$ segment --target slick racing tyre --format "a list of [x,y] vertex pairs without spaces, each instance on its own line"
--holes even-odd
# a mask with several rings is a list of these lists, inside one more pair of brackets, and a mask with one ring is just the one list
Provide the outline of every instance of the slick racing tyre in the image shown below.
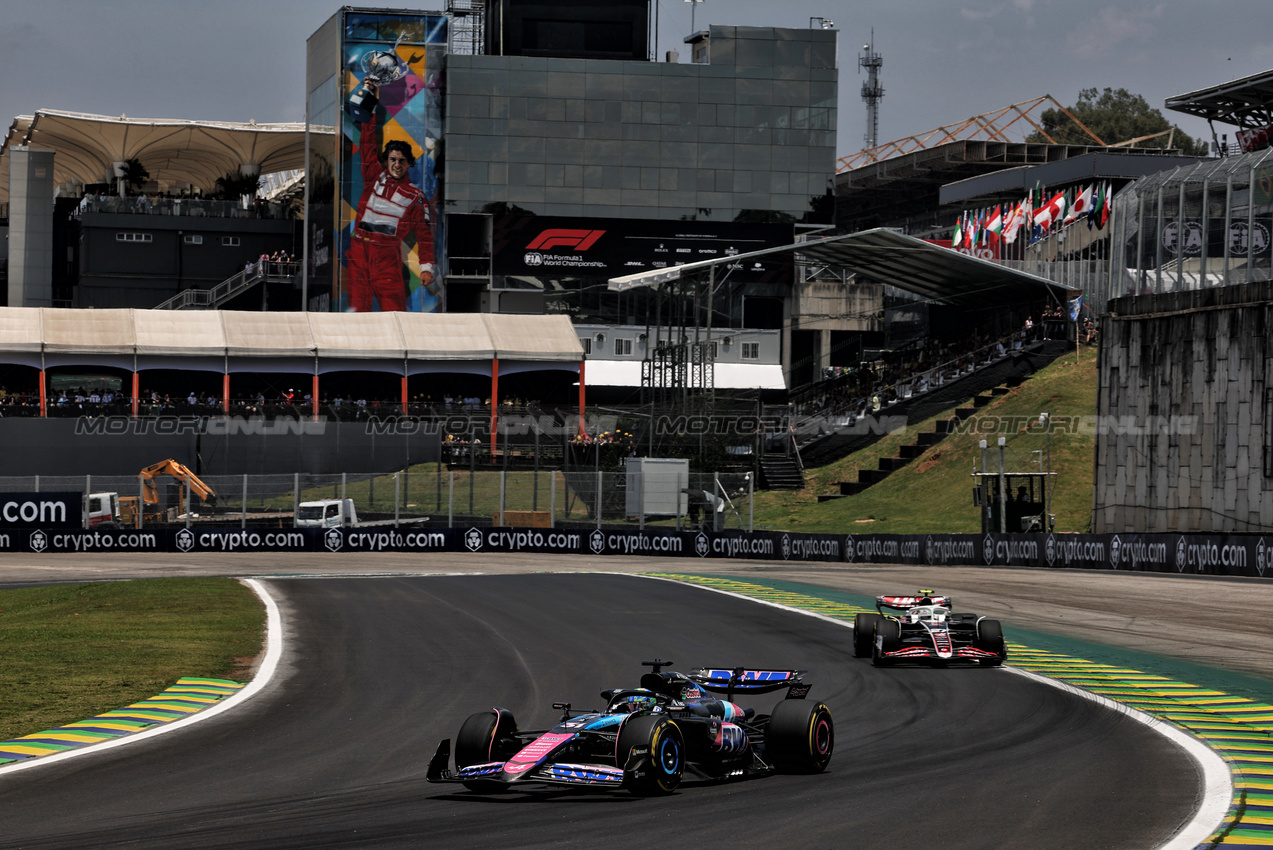
[[879,614],[869,613],[860,613],[855,616],[853,644],[854,656],[858,658],[870,657],[875,625],[884,618]]
[[984,659],[980,661],[981,666],[993,667],[1001,665],[1006,659],[1006,647],[1000,622],[992,619],[982,619],[977,626],[977,634],[975,646],[983,651],[995,653],[997,657],[993,659]]
[[765,732],[765,758],[778,770],[787,773],[817,773],[823,771],[830,762],[834,745],[834,728],[830,711],[823,703],[803,700],[784,700],[775,707]]
[[899,648],[901,640],[901,631],[900,624],[893,620],[883,618],[875,624],[872,646],[872,663],[878,667],[890,665],[891,660],[884,658],[880,652],[885,651],[893,651]]
[[[455,759],[457,770],[468,766],[506,760],[512,757],[518,750],[517,738],[513,737],[518,730],[512,713],[502,710],[489,710],[471,715],[462,725],[455,742]],[[481,780],[472,780],[462,783],[470,790],[490,793],[505,790],[507,786],[500,782]]]
[[[625,769],[625,784],[632,793],[647,796],[671,794],[681,782],[685,759],[685,745],[680,728],[668,718],[656,715],[644,715],[630,718],[622,727],[617,743],[618,766]],[[646,750],[648,757],[632,760],[633,750]]]

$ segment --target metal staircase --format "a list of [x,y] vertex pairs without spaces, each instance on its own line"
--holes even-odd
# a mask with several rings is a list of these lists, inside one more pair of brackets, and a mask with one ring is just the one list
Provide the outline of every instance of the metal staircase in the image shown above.
[[251,265],[209,289],[187,289],[158,305],[154,309],[215,309],[261,283],[292,283],[300,272],[300,264],[296,262],[276,262],[260,261]]

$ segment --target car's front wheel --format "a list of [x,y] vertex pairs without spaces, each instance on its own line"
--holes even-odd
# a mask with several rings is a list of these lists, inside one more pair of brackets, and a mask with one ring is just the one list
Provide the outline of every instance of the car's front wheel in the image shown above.
[[[630,718],[621,729],[616,746],[617,766],[625,768],[625,784],[632,793],[640,795],[670,795],[678,786],[683,775],[685,756],[685,744],[680,728],[668,718],[657,715],[644,715]],[[635,750],[638,758],[632,759]]]
[[874,666],[881,667],[889,665],[892,661],[883,656],[883,652],[894,651],[900,646],[901,638],[901,628],[898,622],[883,617],[875,626],[872,647],[872,662]]
[[884,618],[878,613],[860,613],[855,616],[853,644],[855,657],[861,658],[870,657],[875,625]]
[[[474,714],[467,718],[456,737],[455,750],[455,762],[458,769],[474,765],[506,760],[516,753],[517,743],[515,736],[517,729],[515,719],[511,713],[500,708]],[[477,779],[464,781],[465,788],[481,792],[496,792],[506,789],[504,783]]]
[[784,700],[775,707],[765,731],[765,758],[778,770],[791,773],[815,773],[823,771],[830,762],[834,745],[834,727],[829,707],[819,702],[808,702],[804,700]]
[[975,646],[983,651],[995,653],[996,657],[992,659],[982,659],[979,663],[983,666],[992,667],[1001,665],[1006,659],[1006,643],[1004,639],[1000,622],[992,619],[981,619],[977,625],[977,634]]

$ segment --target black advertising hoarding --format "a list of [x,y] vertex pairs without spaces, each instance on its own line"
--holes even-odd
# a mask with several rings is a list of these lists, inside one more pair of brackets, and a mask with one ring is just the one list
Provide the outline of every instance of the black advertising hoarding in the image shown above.
[[[813,534],[764,531],[705,532],[624,528],[563,528],[386,526],[323,529],[307,528],[245,528],[195,525],[190,528],[97,529],[57,528],[47,523],[38,528],[0,527],[0,552],[94,554],[99,553],[298,552],[348,554],[363,552],[468,553],[486,556],[523,553],[597,556],[628,555],[706,559],[839,562],[843,564],[1013,567],[1131,571],[1273,579],[1273,535],[1177,534]],[[64,496],[66,494],[6,494],[17,511],[30,500],[14,496]]]
[[62,492],[14,492],[0,493],[0,528],[28,528],[77,529],[83,527],[83,495],[77,491]]
[[[509,275],[610,278],[699,261],[717,259],[794,243],[792,225],[520,216],[495,217],[492,245],[492,269],[495,274]],[[742,282],[791,282],[793,257],[788,251],[753,260],[730,263],[717,271],[717,277]]]

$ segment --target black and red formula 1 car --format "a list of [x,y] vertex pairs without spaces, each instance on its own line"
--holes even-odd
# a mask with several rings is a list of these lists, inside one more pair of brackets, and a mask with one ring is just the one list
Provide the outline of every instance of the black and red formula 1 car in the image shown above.
[[[898,662],[912,661],[943,665],[954,662],[967,662],[991,667],[1000,665],[1007,659],[1006,646],[999,621],[968,613],[952,613],[952,598],[921,589],[915,596],[879,596],[876,601],[877,613],[859,613],[854,619],[854,656],[859,657],[871,656],[874,666],[885,666]],[[902,612],[898,614],[885,613],[885,609]]]
[[[672,662],[644,662],[653,669],[642,676],[639,688],[604,690],[605,710],[576,712],[567,704],[553,704],[564,713],[551,730],[519,732],[512,713],[500,707],[470,715],[455,738],[455,772],[450,771],[451,741],[442,740],[427,769],[428,782],[458,782],[474,791],[492,793],[537,783],[600,788],[625,788],[635,794],[672,794],[685,773],[711,781],[779,773],[815,773],[826,769],[833,751],[834,733],[830,711],[823,703],[804,699],[811,685],[802,681],[804,671],[737,668],[701,668],[686,674],[661,670]],[[736,695],[768,693],[782,689],[787,693],[768,715],[732,703]]]

